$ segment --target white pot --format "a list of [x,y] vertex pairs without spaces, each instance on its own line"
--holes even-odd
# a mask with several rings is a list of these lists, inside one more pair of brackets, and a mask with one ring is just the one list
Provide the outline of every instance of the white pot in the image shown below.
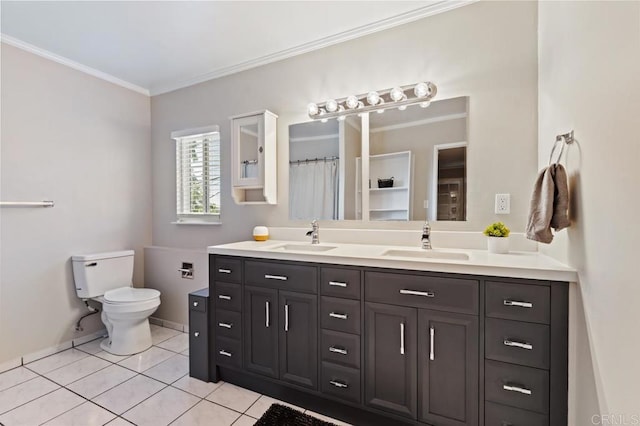
[[509,249],[509,237],[488,237],[488,249],[489,253],[504,254],[508,253]]

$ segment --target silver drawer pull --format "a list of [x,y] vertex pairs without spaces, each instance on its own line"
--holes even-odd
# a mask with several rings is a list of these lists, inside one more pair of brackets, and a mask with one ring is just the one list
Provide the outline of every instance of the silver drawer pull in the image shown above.
[[507,299],[505,299],[502,303],[506,306],[512,306],[526,308],[532,308],[533,304],[529,302],[516,301]]
[[344,288],[347,287],[348,284],[345,282],[329,281],[329,285],[331,286],[342,287]]
[[275,275],[265,274],[264,277],[266,279],[271,279],[276,280],[285,281],[289,278],[285,276]]
[[194,337],[197,337],[195,338],[199,337],[200,333],[196,331],[195,333],[194,331]]
[[270,326],[270,303],[267,301],[265,301],[265,328],[269,328]]
[[218,271],[219,273],[230,274],[233,272],[229,269],[227,269],[219,268]]
[[435,293],[431,291],[425,291],[427,292],[422,291],[418,291],[406,289],[401,289],[399,292],[404,295],[411,295],[427,297],[431,298],[435,297]]
[[230,329],[234,326],[233,325],[232,323],[227,323],[219,322],[218,325],[220,327]]
[[434,326],[430,327],[430,348],[429,357],[430,361],[434,361],[435,359],[435,341],[434,343],[435,337],[435,331]]
[[348,353],[348,351],[346,349],[334,347],[332,346],[333,347],[329,347],[329,351],[335,353],[337,353],[343,355],[347,355]]
[[529,343],[516,341],[509,339],[504,339],[503,343],[505,346],[521,348],[522,349],[531,350],[533,349],[533,345]]
[[224,300],[231,300],[232,298],[231,296],[225,295],[219,295],[218,298]]
[[405,325],[404,323],[400,323],[400,354],[403,355],[405,354],[405,335],[404,337],[405,331]]
[[516,392],[527,395],[531,395],[532,393],[531,389],[526,389],[526,388],[511,384],[504,384],[503,387],[504,390],[512,392]]
[[336,387],[341,388],[348,388],[348,384],[343,383],[338,381],[332,380],[329,383]]
[[329,315],[330,317],[343,320],[347,320],[348,319],[348,315],[346,314],[342,314],[334,312],[331,312]]
[[219,353],[221,355],[229,357],[232,357],[232,354],[231,353],[224,350],[220,350]]
[[289,331],[289,305],[287,304],[285,304],[284,309],[285,318],[284,331],[287,332]]

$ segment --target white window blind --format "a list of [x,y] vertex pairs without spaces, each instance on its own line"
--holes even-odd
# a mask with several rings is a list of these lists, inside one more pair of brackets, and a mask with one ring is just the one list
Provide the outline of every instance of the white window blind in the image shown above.
[[173,132],[172,136],[176,141],[176,210],[178,221],[201,220],[208,220],[219,221],[221,203],[220,198],[221,187],[220,182],[220,135],[216,125],[206,129],[211,131],[203,132],[201,128],[190,131]]

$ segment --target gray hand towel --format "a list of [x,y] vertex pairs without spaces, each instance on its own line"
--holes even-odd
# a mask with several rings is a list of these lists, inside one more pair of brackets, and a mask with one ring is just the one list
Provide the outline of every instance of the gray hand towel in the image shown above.
[[554,164],[541,171],[535,183],[530,205],[530,210],[526,232],[526,237],[532,240],[549,244],[553,240],[552,227],[557,231],[566,227],[570,224],[567,213],[569,198],[567,179],[566,172],[563,166],[559,164]]

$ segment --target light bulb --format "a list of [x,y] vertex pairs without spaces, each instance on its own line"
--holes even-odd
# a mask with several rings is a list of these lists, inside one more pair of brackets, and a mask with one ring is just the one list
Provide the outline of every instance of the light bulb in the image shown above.
[[353,95],[346,97],[346,103],[345,101],[346,106],[350,109],[354,109],[358,107],[359,101],[357,97]]
[[424,97],[428,95],[430,91],[428,86],[426,83],[422,82],[417,84],[414,88],[414,92],[415,96],[420,98]]
[[374,91],[372,91],[368,93],[367,98],[366,98],[368,103],[371,105],[377,105],[380,100],[380,97],[378,93]]
[[338,103],[333,99],[327,100],[325,106],[327,111],[332,113],[338,110]]
[[308,114],[311,116],[314,116],[318,114],[319,113],[319,109],[316,103],[309,103],[307,107]]
[[420,105],[421,108],[425,108],[429,107],[431,103],[430,101],[425,101],[427,102],[421,102]]
[[402,89],[398,87],[394,87],[390,92],[390,98],[394,101],[400,101],[404,99],[405,97],[404,93]]

